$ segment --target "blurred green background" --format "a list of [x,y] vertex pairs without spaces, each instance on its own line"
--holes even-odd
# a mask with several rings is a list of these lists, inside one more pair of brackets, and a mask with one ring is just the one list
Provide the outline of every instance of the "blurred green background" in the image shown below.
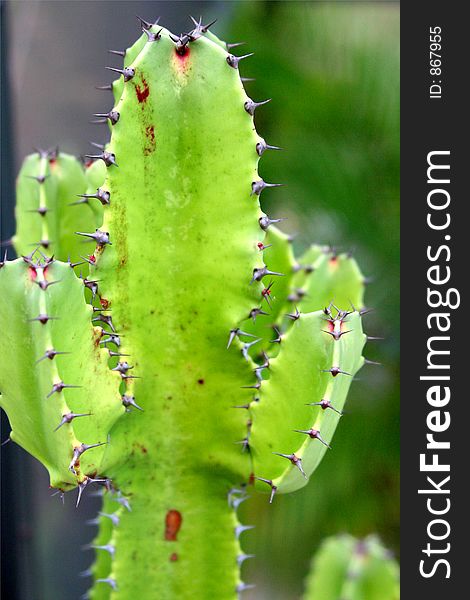
[[[346,531],[358,536],[377,531],[387,545],[398,553],[399,519],[399,382],[398,378],[399,326],[399,4],[348,2],[22,2],[8,3],[8,63],[11,92],[16,167],[34,144],[45,147],[58,143],[64,151],[84,154],[89,151],[88,140],[103,141],[104,129],[96,130],[88,122],[92,112],[100,112],[110,102],[92,87],[108,80],[102,66],[113,63],[105,49],[122,49],[138,36],[136,13],[149,20],[161,14],[163,24],[177,32],[189,28],[188,14],[219,20],[212,30],[229,42],[246,41],[239,53],[255,51],[255,56],[243,62],[242,75],[257,78],[245,86],[253,100],[274,99],[256,113],[257,130],[271,144],[282,146],[286,151],[266,153],[259,172],[266,181],[282,181],[286,186],[263,196],[263,208],[271,217],[288,217],[284,230],[298,234],[295,244],[299,251],[312,241],[329,244],[342,250],[353,250],[366,275],[372,276],[365,302],[376,310],[364,317],[366,332],[386,339],[368,343],[366,357],[384,363],[382,367],[366,366],[353,385],[345,414],[334,439],[334,446],[307,487],[291,496],[277,496],[272,507],[261,494],[241,505],[240,520],[257,525],[255,532],[245,534],[244,551],[258,556],[243,565],[243,579],[258,586],[244,596],[248,599],[292,600],[300,597],[311,556],[325,536]],[[92,556],[79,551],[80,544],[89,543],[92,532],[83,522],[96,513],[97,499],[87,498],[76,512],[69,497],[64,508],[48,494],[46,473],[13,448],[1,450],[12,453],[17,476],[9,484],[14,498],[27,498],[27,505],[16,509],[22,535],[13,541],[8,563],[16,561],[21,583],[18,599],[77,600],[86,589],[86,582],[78,579],[78,571],[87,567]],[[13,234],[11,199],[2,206],[4,237]]]

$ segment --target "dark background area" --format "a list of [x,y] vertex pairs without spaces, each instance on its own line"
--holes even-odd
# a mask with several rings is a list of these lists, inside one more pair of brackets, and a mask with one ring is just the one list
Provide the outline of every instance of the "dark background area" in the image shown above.
[[[248,94],[255,100],[274,99],[256,114],[257,131],[270,143],[287,149],[264,157],[259,171],[266,181],[283,181],[286,186],[262,199],[269,215],[289,217],[284,230],[298,233],[295,244],[299,251],[313,241],[353,250],[366,275],[374,278],[367,291],[366,303],[377,310],[365,317],[366,332],[386,338],[366,346],[366,357],[383,362],[383,367],[366,366],[352,387],[346,413],[334,438],[334,445],[307,487],[292,495],[277,497],[271,507],[261,494],[242,504],[241,521],[256,524],[256,531],[245,536],[244,551],[258,556],[243,566],[243,580],[258,583],[256,590],[244,594],[247,599],[291,600],[300,596],[311,556],[323,537],[345,530],[358,536],[377,531],[389,547],[398,552],[399,491],[398,340],[399,318],[399,5],[395,3],[271,2],[43,2],[24,1],[2,3],[2,112],[2,241],[10,238],[14,230],[12,185],[20,163],[34,146],[47,147],[58,144],[64,151],[82,155],[90,151],[89,141],[105,141],[106,128],[88,124],[92,113],[110,109],[110,96],[93,88],[110,80],[104,65],[120,66],[107,49],[122,50],[139,36],[136,13],[149,21],[161,14],[163,24],[176,33],[189,29],[189,15],[219,20],[212,30],[228,42],[245,41],[239,53],[255,51],[256,55],[243,63],[242,74],[257,80],[246,84]],[[64,507],[57,497],[51,497],[45,470],[12,443],[2,447],[3,584],[10,600],[77,600],[88,586],[77,574],[89,566],[92,554],[79,550],[95,532],[84,521],[95,516],[99,500],[86,496],[77,511],[74,507],[76,497],[67,494]],[[8,438],[8,428],[4,423],[1,440]]]

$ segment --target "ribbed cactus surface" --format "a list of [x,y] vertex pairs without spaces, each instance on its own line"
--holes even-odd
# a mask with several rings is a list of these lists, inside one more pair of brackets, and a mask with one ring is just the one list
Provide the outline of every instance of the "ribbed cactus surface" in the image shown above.
[[[96,117],[108,121],[112,139],[89,158],[95,161],[84,170],[64,155],[29,157],[19,177],[16,248],[25,256],[0,268],[1,311],[0,323],[13,364],[0,366],[1,404],[12,422],[12,438],[48,467],[52,485],[60,490],[103,484],[105,495],[95,547],[93,599],[231,599],[244,590],[239,567],[246,558],[239,539],[246,527],[238,522],[235,509],[253,487],[273,495],[303,487],[327,449],[341,414],[351,380],[363,363],[362,350],[366,338],[362,331],[363,278],[353,258],[314,245],[296,262],[288,239],[260,208],[259,196],[275,184],[264,182],[257,172],[259,157],[271,147],[256,132],[253,115],[258,104],[246,95],[239,73],[239,58],[199,22],[190,33],[176,37],[164,28],[144,22],[141,37],[124,55],[119,77],[111,86],[115,103]],[[51,206],[51,212],[44,215],[27,212]],[[30,254],[29,243],[41,247]],[[61,165],[61,179],[53,173]]]

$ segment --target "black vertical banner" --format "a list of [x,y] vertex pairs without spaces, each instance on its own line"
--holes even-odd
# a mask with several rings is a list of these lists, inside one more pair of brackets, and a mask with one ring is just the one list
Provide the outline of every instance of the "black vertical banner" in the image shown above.
[[470,531],[470,472],[467,461],[470,436],[470,394],[463,390],[463,382],[470,372],[469,354],[464,345],[470,331],[466,320],[467,292],[462,281],[469,271],[467,243],[470,239],[467,180],[470,172],[468,78],[469,70],[465,62],[468,25],[457,3],[429,1],[424,3],[410,2],[401,4],[401,179],[402,233],[401,249],[402,379],[402,552],[401,556],[402,596],[405,600],[419,598],[434,599],[467,597],[465,582],[469,571],[467,541]]

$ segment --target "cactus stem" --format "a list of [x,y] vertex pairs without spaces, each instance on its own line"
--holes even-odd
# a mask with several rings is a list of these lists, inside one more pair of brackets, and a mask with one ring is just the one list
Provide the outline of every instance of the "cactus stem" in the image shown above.
[[260,102],[256,102],[251,99],[247,100],[244,104],[245,111],[252,116],[255,114],[255,110],[260,106],[264,105],[272,101],[272,98],[269,98],[265,100]]
[[93,414],[91,413],[75,413],[69,412],[71,413],[64,414],[59,424],[54,430],[54,432],[58,430],[60,428],[65,424],[71,423],[74,418],[87,416],[91,416]]
[[288,460],[295,466],[296,466],[304,477],[307,478],[302,466],[302,462],[301,458],[296,456],[294,453],[290,454],[285,454],[274,452],[272,453],[276,455],[284,458]]
[[248,53],[248,54],[237,57],[232,54],[229,54],[226,58],[227,64],[231,67],[235,69],[238,69],[239,63],[243,60],[254,55],[254,53]]
[[264,189],[269,188],[276,187],[280,187],[284,185],[285,184],[279,183],[268,183],[261,179],[260,180],[254,181],[252,182],[251,186],[252,190],[250,195],[255,195],[259,196]]

